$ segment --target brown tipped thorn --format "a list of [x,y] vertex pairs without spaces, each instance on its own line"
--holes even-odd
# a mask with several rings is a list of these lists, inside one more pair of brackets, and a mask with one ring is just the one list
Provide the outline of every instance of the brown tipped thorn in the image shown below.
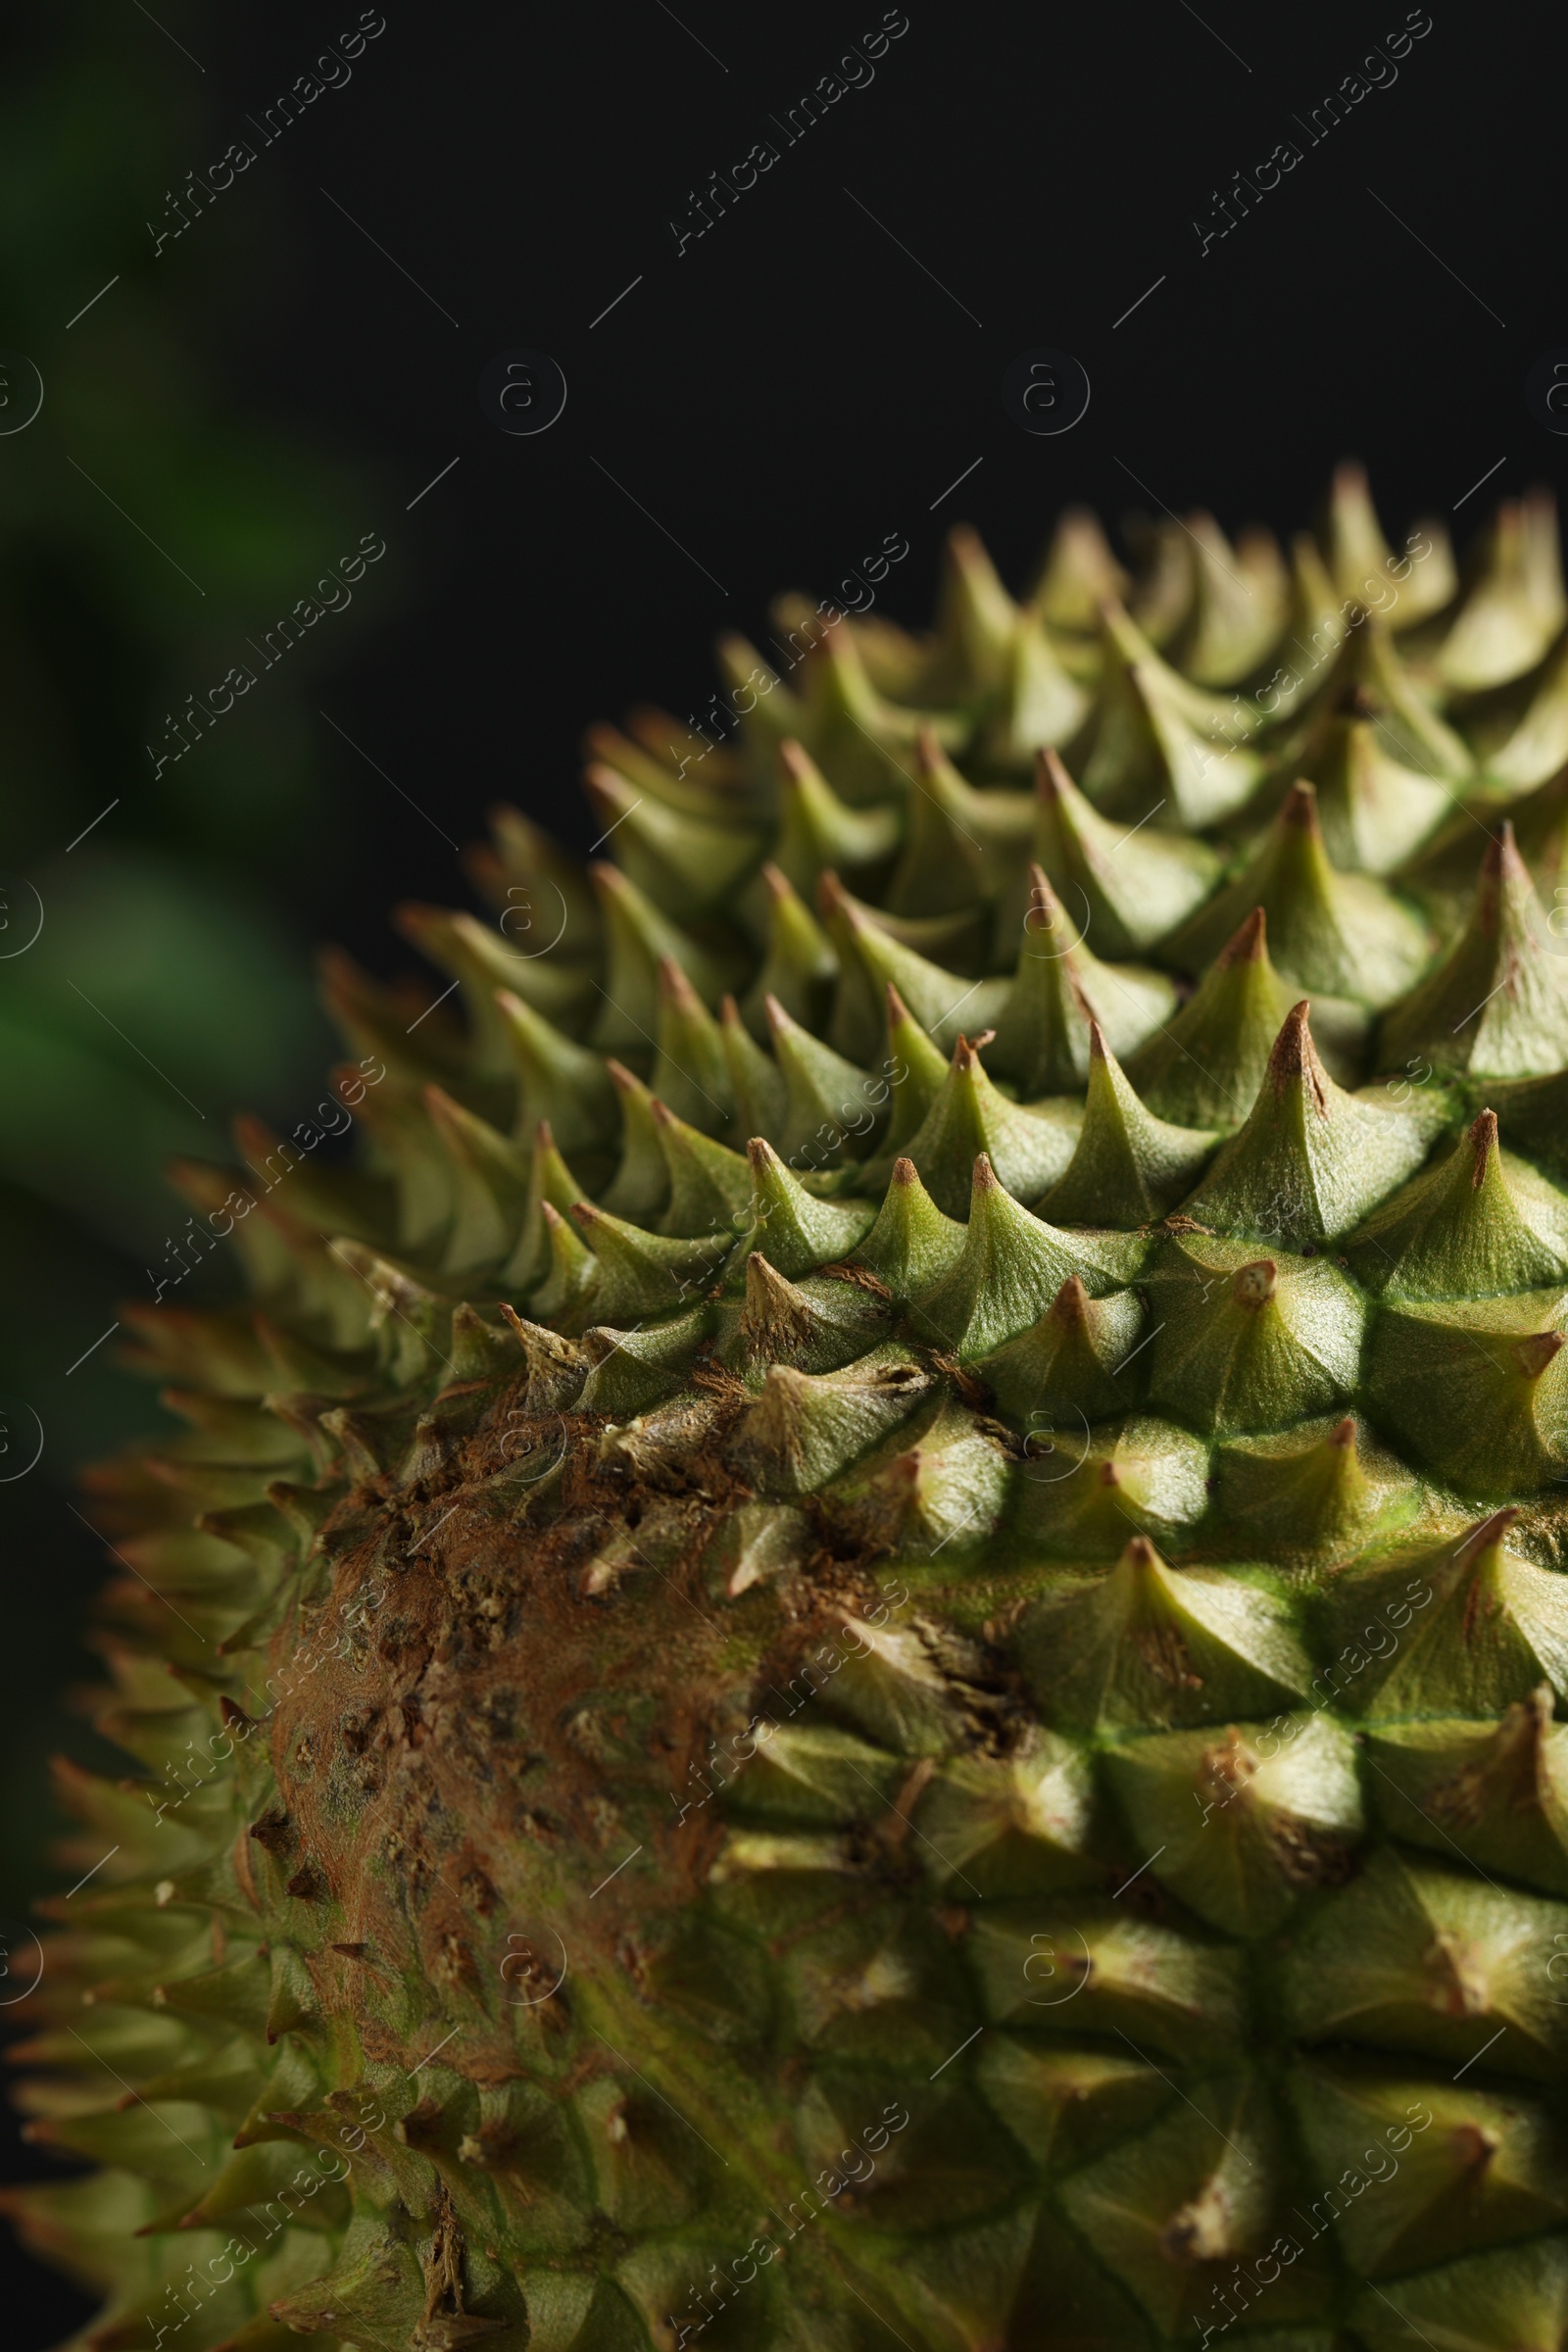
[[600,814],[606,813],[606,803],[611,808],[626,798],[630,789],[625,779],[603,762],[594,762],[585,767],[583,778],[584,789]]
[[1240,963],[1262,963],[1267,957],[1266,919],[1264,908],[1259,905],[1247,916],[1216,958],[1218,968],[1229,968]]
[[1529,1380],[1539,1379],[1565,1346],[1565,1338],[1562,1333],[1547,1331],[1528,1336],[1515,1343],[1513,1352],[1521,1373]]
[[1341,1419],[1329,1434],[1327,1442],[1330,1446],[1346,1450],[1354,1450],[1357,1439],[1357,1425],[1354,1415],[1348,1414]]
[[906,1187],[919,1182],[918,1173],[912,1161],[908,1157],[901,1155],[895,1162],[891,1179],[892,1183]]
[[1315,786],[1307,779],[1298,779],[1291,787],[1280,812],[1280,820],[1284,825],[1309,832],[1318,831],[1317,798]]
[[274,1131],[253,1113],[241,1111],[232,1119],[231,1130],[243,1155],[250,1159],[254,1155],[265,1161],[268,1152],[276,1147],[278,1139]]
[[1001,1182],[995,1171],[988,1153],[983,1152],[977,1155],[973,1164],[972,1185],[975,1191],[993,1191],[1002,1189]]
[[[1023,929],[1026,937],[1056,933],[1059,921],[1064,924],[1064,910],[1044,867],[1033,860],[1029,866],[1030,894],[1023,917]],[[1070,962],[1074,947],[1083,944],[1081,935],[1071,947],[1056,952]]]
[[445,918],[445,911],[428,903],[415,900],[399,901],[393,909],[393,920],[396,927],[416,944],[422,940],[433,924],[438,924]]
[[1517,1506],[1503,1506],[1466,1530],[1455,1549],[1454,1558],[1468,1565],[1501,1540],[1521,1516]]
[[1480,870],[1481,886],[1493,904],[1501,885],[1515,883],[1528,876],[1528,870],[1518,851],[1512,821],[1504,817],[1489,840]]
[[1037,753],[1036,787],[1041,798],[1051,804],[1055,803],[1065,791],[1071,789],[1071,779],[1059,756],[1054,747],[1044,747]]
[[1089,1302],[1088,1295],[1081,1277],[1075,1274],[1065,1279],[1053,1302],[1052,1313],[1059,1321],[1066,1324],[1080,1324],[1085,1321]]
[[665,956],[659,958],[659,973],[661,993],[677,1008],[686,1012],[701,1010],[700,1001],[689,979],[679,963],[674,957]]
[[1289,1012],[1270,1054],[1269,1075],[1278,1091],[1290,1080],[1299,1079],[1307,1086],[1318,1113],[1328,1115],[1329,1082],[1313,1043],[1309,1026],[1310,1001],[1301,999]]
[[1492,1153],[1497,1149],[1498,1125],[1496,1114],[1490,1108],[1484,1108],[1469,1130],[1467,1138],[1473,1152],[1472,1185],[1479,1190],[1485,1179]]
[[793,1297],[792,1286],[777,1271],[760,1249],[748,1251],[746,1263],[746,1281],[749,1306],[765,1304],[768,1299],[787,1300]]

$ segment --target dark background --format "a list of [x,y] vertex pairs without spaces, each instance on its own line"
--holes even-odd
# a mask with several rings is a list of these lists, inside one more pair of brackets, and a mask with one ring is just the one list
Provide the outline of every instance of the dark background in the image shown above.
[[[91,5],[35,12],[10,37],[0,206],[0,344],[30,356],[47,385],[37,423],[0,442],[1,866],[43,891],[49,947],[0,968],[7,1127],[35,1142],[0,1146],[0,1243],[8,1288],[0,1385],[34,1404],[48,1433],[40,1468],[0,1493],[13,1697],[0,1723],[0,1909],[16,1920],[48,1883],[45,1756],[94,1745],[50,1694],[91,1674],[75,1636],[103,1552],[68,1505],[74,1467],[156,1417],[108,1343],[67,1372],[179,1227],[156,1189],[169,1149],[221,1155],[225,1115],[244,1102],[302,1116],[328,1042],[307,999],[308,944],[330,936],[384,973],[409,964],[383,911],[398,897],[467,898],[455,851],[511,798],[582,850],[595,835],[576,784],[583,725],[645,701],[700,711],[719,630],[765,637],[769,596],[787,585],[823,595],[889,532],[910,542],[884,600],[896,618],[925,617],[945,528],[973,519],[1016,588],[1064,503],[1305,524],[1338,456],[1365,458],[1390,530],[1433,512],[1465,539],[1497,495],[1559,477],[1567,450],[1526,413],[1525,371],[1568,335],[1563,300],[1560,104],[1568,27],[1536,10],[1433,3],[1430,31],[1318,146],[1298,122],[1407,18],[1402,6],[1256,11],[1223,0],[1083,11],[908,4],[908,29],[796,145],[774,123],[883,18],[879,5],[734,12],[702,0],[552,11],[385,4],[385,29],[270,147],[249,126],[359,10]],[[389,550],[355,597],[194,752],[155,781],[145,743],[368,530]],[[480,413],[476,379],[494,354],[523,345],[553,354],[569,385],[564,415],[540,437],[507,437]],[[999,398],[1006,363],[1041,344],[1076,354],[1094,388],[1084,420],[1056,439],[1020,432]],[[5,2244],[0,2305],[16,2352],[55,2342],[86,2306]],[[1232,233],[1199,253],[1216,191],[1291,138],[1303,159]],[[245,136],[258,161],[154,259],[166,197]],[[678,256],[694,194],[767,138],[780,160]],[[7,2169],[39,2169],[13,2136]]]

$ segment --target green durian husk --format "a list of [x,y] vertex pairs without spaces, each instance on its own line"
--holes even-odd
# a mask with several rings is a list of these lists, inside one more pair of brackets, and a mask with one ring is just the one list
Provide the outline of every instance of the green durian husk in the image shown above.
[[[1462,585],[1433,525],[1392,554],[1359,472],[1341,468],[1318,540],[1162,523],[1125,570],[1084,515],[1064,516],[1031,595],[1016,602],[970,530],[954,533],[932,634],[786,598],[769,654],[726,640],[736,741],[685,749],[657,711],[589,738],[603,863],[589,874],[514,811],[472,868],[502,920],[410,906],[402,927],[462,996],[428,1020],[334,957],[326,992],[356,1059],[333,1080],[368,1131],[353,1167],[239,1125],[246,1175],[185,1163],[190,1221],[234,1229],[250,1298],[126,1307],[121,1329],[184,1426],[87,1480],[118,1572],[101,1608],[101,1721],[129,1777],[60,1767],[70,1837],[18,2048],[31,2136],[94,2170],[7,2194],[28,2241],[104,2298],[80,2348],[349,2346],[670,2352],[699,2336],[731,2352],[1188,2352],[1230,2332],[1252,2352],[1556,2352],[1568,2323],[1568,2170],[1556,2109],[1568,2061],[1568,961],[1554,936],[1566,710],[1555,538],[1539,500],[1510,506]],[[559,948],[529,957],[504,928],[514,887],[562,903]]]

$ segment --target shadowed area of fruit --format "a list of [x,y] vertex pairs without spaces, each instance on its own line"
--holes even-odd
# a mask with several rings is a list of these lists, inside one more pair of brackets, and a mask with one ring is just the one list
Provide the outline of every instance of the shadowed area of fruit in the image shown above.
[[784,599],[779,671],[735,640],[719,649],[740,729],[710,747],[656,710],[594,732],[588,786],[615,858],[587,872],[511,810],[472,865],[495,920],[412,905],[400,924],[457,991],[433,1010],[330,956],[324,986],[349,1055],[330,1083],[371,1139],[352,1167],[241,1120],[237,1165],[180,1164],[190,1212],[245,1254],[251,1305],[126,1310],[184,1434],[95,1472],[91,1507],[124,1569],[103,1605],[104,1729],[136,1777],[66,1776],[91,1886],[62,1904],[24,2063],[35,2136],[102,2169],[10,2200],[31,2241],[104,2291],[81,2352],[332,2345],[508,2352],[1146,2352],[1231,2335],[1256,2352],[1557,2352],[1568,2327],[1568,965],[1558,909],[1568,801],[1568,619],[1549,507],[1505,507],[1461,572],[1434,524],[1390,550],[1358,473],[1342,468],[1315,537],[1161,527],[1125,572],[1090,516],[1064,516],[1023,603],[956,531],[930,636]]

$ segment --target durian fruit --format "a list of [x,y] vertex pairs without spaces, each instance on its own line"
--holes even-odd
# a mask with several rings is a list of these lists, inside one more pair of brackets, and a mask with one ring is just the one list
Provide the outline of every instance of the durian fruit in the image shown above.
[[125,1310],[185,1434],[96,1473],[93,1503],[119,1567],[99,1632],[126,1778],[62,1775],[78,1833],[21,2057],[32,2136],[96,2168],[10,2198],[29,2240],[103,2291],[80,2351],[269,2352],[287,2343],[501,2351],[1145,2352],[1230,2337],[1257,2352],[1558,2352],[1568,2337],[1568,1004],[1554,832],[1533,807],[1568,747],[1568,670],[1554,531],[1538,501],[1507,513],[1460,582],[1431,525],[1392,554],[1358,473],[1341,470],[1319,539],[1232,546],[1206,517],[1124,572],[1089,517],[1065,518],[1028,601],[1014,602],[970,532],[955,535],[933,635],[787,603],[788,671],[727,645],[738,728],[704,749],[656,712],[592,737],[591,790],[615,858],[586,873],[513,811],[472,866],[493,917],[411,906],[401,919],[464,1008],[385,990],[334,957],[326,989],[351,1055],[333,1083],[367,1137],[352,1162],[241,1123],[238,1167],[179,1170],[191,1205],[245,1257],[248,1302]]

